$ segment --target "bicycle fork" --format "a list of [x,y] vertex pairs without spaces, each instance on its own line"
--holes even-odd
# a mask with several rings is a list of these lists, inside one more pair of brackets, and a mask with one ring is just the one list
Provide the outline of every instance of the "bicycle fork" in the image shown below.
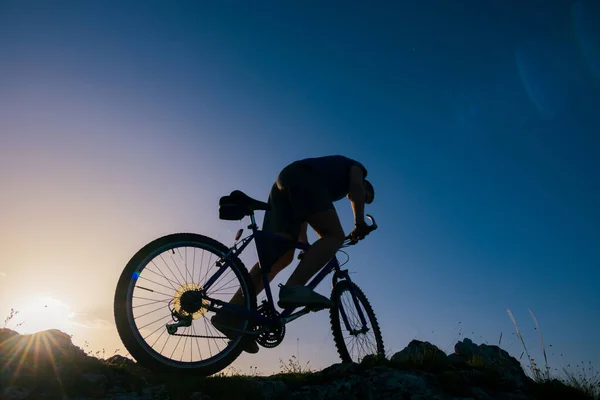
[[346,312],[342,306],[340,301],[339,309],[344,325],[346,329],[350,334],[355,336],[359,334],[364,334],[370,330],[367,326],[367,322],[359,303],[357,297],[355,289],[354,291],[354,286],[350,278],[347,270],[337,270],[332,278],[332,285],[334,286],[341,280],[346,280],[349,284],[349,291],[356,309],[357,309],[360,320],[362,325],[361,329],[351,329]]

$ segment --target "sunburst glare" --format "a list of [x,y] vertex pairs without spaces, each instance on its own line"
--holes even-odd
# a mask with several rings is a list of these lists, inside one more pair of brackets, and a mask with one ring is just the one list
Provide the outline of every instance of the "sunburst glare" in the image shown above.
[[19,321],[23,322],[18,331],[23,334],[39,332],[44,330],[53,329],[57,329],[67,333],[72,329],[71,317],[74,315],[70,306],[55,298],[47,296],[39,296],[23,307],[19,309]]

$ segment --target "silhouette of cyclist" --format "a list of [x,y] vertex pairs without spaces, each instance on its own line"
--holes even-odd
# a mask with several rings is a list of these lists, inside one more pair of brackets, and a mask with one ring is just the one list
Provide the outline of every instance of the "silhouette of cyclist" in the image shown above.
[[[353,240],[360,240],[370,232],[365,221],[364,205],[372,203],[374,199],[374,190],[372,184],[366,180],[367,170],[360,162],[341,155],[332,155],[321,157],[304,159],[291,163],[281,171],[271,189],[268,202],[272,209],[265,211],[262,230],[294,240],[308,243],[306,226],[311,225],[319,237],[304,253],[302,258],[285,285],[280,286],[278,306],[282,308],[307,306],[317,309],[330,308],[333,304],[330,299],[315,292],[304,285],[333,257],[343,244],[345,235],[333,203],[346,197],[350,200],[354,216],[354,228],[351,234]],[[293,261],[295,248],[288,243],[274,239],[267,239],[262,245],[265,263],[271,265],[271,270],[268,276],[269,282]],[[231,338],[236,334],[227,329],[237,322],[233,316],[221,311],[210,319],[217,329]],[[257,262],[250,270],[250,276],[256,288],[257,296],[264,288],[260,267]],[[256,354],[259,345],[252,339],[244,341],[244,351]],[[243,305],[243,293],[239,290],[229,303]]]

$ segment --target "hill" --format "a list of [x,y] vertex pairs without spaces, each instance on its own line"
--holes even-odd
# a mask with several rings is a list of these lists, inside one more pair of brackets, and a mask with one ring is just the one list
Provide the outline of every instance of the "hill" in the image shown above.
[[519,362],[498,346],[477,345],[467,338],[457,343],[453,354],[447,355],[431,343],[414,340],[404,349],[388,359],[368,357],[359,364],[335,364],[320,371],[307,373],[283,373],[266,377],[256,376],[214,376],[205,378],[153,373],[120,354],[103,360],[90,356],[73,344],[69,335],[57,330],[49,330],[30,335],[22,335],[9,329],[0,329],[0,398],[8,400],[66,399],[71,400],[100,399],[194,399],[199,400],[222,399],[294,399],[299,400],[342,399],[465,400],[469,399],[486,400],[491,399],[522,400],[545,399],[592,399],[583,393],[556,380],[536,383],[525,374]]

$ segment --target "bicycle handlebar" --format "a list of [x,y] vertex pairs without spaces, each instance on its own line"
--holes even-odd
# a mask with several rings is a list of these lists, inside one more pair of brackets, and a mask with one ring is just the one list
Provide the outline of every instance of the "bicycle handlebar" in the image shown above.
[[[371,221],[371,225],[368,226],[368,230],[367,234],[377,229],[379,227],[378,226],[374,218],[374,217],[369,214],[368,213],[365,217]],[[354,245],[359,242],[358,241],[362,239],[356,240],[356,241],[352,239],[351,234],[345,237],[344,245],[347,246]]]

